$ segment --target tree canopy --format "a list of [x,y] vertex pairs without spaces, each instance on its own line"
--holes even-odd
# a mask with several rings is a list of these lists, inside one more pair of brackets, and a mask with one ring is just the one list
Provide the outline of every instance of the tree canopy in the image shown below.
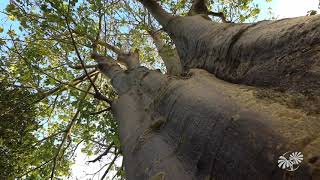
[[[0,130],[0,178],[7,178],[46,179],[56,177],[66,177],[70,175],[70,168],[73,163],[76,149],[82,144],[82,152],[97,157],[88,163],[95,163],[105,156],[111,157],[101,170],[102,178],[112,171],[114,178],[124,178],[124,170],[122,165],[115,163],[116,159],[121,157],[121,150],[116,122],[110,111],[110,104],[117,96],[108,79],[104,78],[98,70],[95,61],[89,56],[93,51],[104,55],[114,62],[123,64],[124,59],[121,55],[128,53],[138,53],[141,63],[151,69],[158,69],[164,73],[171,73],[170,69],[165,69],[164,59],[174,55],[174,44],[150,14],[138,1],[129,0],[11,0],[3,13],[7,16],[6,24],[12,24],[0,28],[0,69],[0,115],[1,119]],[[261,10],[254,0],[217,0],[208,2],[208,9],[211,13],[210,20],[220,22],[250,22],[255,21]],[[168,11],[177,15],[188,15],[192,2],[185,0],[160,0],[160,4]]]

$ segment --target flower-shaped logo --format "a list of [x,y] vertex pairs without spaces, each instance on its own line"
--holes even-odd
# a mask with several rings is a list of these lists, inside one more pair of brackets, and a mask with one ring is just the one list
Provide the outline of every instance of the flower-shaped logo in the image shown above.
[[279,157],[278,162],[278,167],[284,169],[288,171],[294,171],[298,169],[299,168],[299,164],[303,161],[303,154],[300,152],[295,152],[291,153],[288,157],[289,152],[285,152],[282,156]]

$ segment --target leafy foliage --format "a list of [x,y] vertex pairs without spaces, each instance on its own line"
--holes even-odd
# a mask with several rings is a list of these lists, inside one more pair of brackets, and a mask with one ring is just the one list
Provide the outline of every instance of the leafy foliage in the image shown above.
[[[3,179],[18,177],[23,175],[26,167],[36,167],[50,160],[50,158],[56,148],[52,140],[42,143],[35,134],[37,130],[41,128],[39,121],[36,117],[40,113],[38,107],[33,104],[33,100],[37,95],[34,94],[23,88],[12,85],[5,81],[0,82],[0,117],[1,121],[0,126],[0,162],[1,160],[0,169],[0,178]],[[38,177],[43,177],[51,171],[48,168],[44,168],[39,171],[34,171],[29,174],[29,178],[34,179]],[[64,168],[68,169],[67,163]]]

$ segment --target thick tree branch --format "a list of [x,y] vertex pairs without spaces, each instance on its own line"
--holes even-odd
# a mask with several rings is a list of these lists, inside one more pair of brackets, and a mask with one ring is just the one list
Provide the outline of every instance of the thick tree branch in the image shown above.
[[98,67],[101,72],[109,78],[111,79],[111,83],[112,85],[118,93],[121,93],[127,90],[129,84],[127,83],[126,76],[123,69],[118,65],[117,61],[112,60],[111,58],[107,56],[103,56],[97,53],[92,53],[91,58],[92,58],[98,63]]
[[[235,24],[217,23],[208,21],[198,16],[179,17],[170,23],[166,30],[175,43],[183,67],[188,68],[199,68],[204,69],[224,80],[234,83],[239,83],[253,86],[273,88],[290,93],[298,93],[303,96],[303,101],[300,97],[299,104],[305,104],[299,107],[314,113],[319,113],[319,106],[320,87],[319,80],[320,76],[319,69],[319,38],[320,33],[319,28],[320,20],[319,16],[309,16],[287,19],[276,21],[264,21],[256,23]],[[312,108],[306,104],[313,104]]]
[[160,32],[153,29],[152,29],[148,31],[148,32],[153,39],[153,41],[157,49],[159,54],[163,61],[166,67],[167,73],[167,74],[177,76],[181,75],[183,70],[182,69],[182,68],[179,56],[176,50],[177,49],[173,49],[165,43],[161,36]]
[[166,28],[167,24],[175,17],[171,14],[170,14],[163,9],[155,0],[137,0],[142,3],[144,7],[146,7],[148,10],[157,21],[165,28]]
[[188,13],[189,16],[192,16],[200,14],[202,15],[206,15],[206,18],[208,18],[207,15],[210,15],[218,17],[222,20],[223,23],[230,23],[230,21],[227,21],[225,16],[223,12],[213,12],[208,10],[207,4],[207,0],[193,0],[193,3],[189,12]]
[[98,68],[99,68],[101,72],[107,76],[112,79],[113,78],[119,73],[123,73],[123,69],[113,60],[108,58],[109,57],[103,56],[97,53],[93,53],[91,56],[98,64]]
[[228,21],[225,16],[223,12],[210,12],[212,11],[208,12],[208,15],[210,15],[218,17],[222,20],[223,23],[229,23],[232,21]]
[[189,12],[188,13],[189,16],[191,16],[199,14],[203,14],[207,15],[209,11],[208,10],[206,3],[207,3],[207,0],[193,0],[193,2]]
[[127,68],[127,69],[131,70],[137,68],[139,65],[140,67],[139,52],[137,48],[135,51],[127,53],[124,53],[119,55],[117,60],[125,64]]

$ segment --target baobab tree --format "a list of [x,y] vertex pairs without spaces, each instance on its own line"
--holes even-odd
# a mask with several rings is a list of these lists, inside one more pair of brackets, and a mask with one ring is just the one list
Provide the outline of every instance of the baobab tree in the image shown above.
[[[72,131],[81,131],[81,128],[97,129],[96,125],[88,120],[82,120],[89,117],[83,111],[98,110],[97,114],[108,111],[108,116],[113,115],[116,125],[105,125],[114,137],[107,147],[106,152],[92,161],[96,161],[112,149],[115,157],[111,165],[121,152],[124,159],[124,168],[127,179],[207,179],[319,179],[320,143],[319,133],[320,123],[320,76],[319,49],[320,21],[319,16],[310,16],[274,21],[264,21],[253,23],[239,23],[231,20],[226,11],[214,12],[205,0],[195,0],[187,6],[185,1],[180,1],[184,9],[190,7],[187,12],[177,13],[178,9],[172,8],[168,12],[168,4],[150,0],[140,0],[120,5],[129,14],[137,18],[139,33],[132,31],[133,40],[122,38],[120,30],[113,30],[118,39],[108,39],[108,28],[117,28],[116,26],[108,27],[106,21],[117,21],[106,18],[110,7],[117,7],[116,1],[107,3],[102,1],[90,2],[90,10],[74,1],[66,3],[48,0],[43,2],[26,3],[27,7],[33,5],[40,7],[41,13],[25,8],[20,1],[13,2],[9,11],[18,18],[28,31],[28,38],[53,38],[52,42],[27,44],[26,48],[19,42],[28,40],[15,39],[16,34],[10,30],[11,44],[7,45],[13,55],[9,58],[17,58],[35,72],[31,76],[40,72],[38,86],[46,82],[40,78],[57,80],[59,85],[46,91],[39,90],[40,98],[35,101],[40,102],[58,92],[64,91],[69,87],[73,87],[72,96],[69,100],[75,105],[69,109],[73,117],[64,127],[59,144],[53,151],[49,169],[51,180],[55,177],[58,167],[70,145]],[[147,49],[140,49],[142,41],[136,42],[137,38],[143,38],[140,33],[145,33],[163,61],[166,69],[166,73],[140,65],[147,56],[152,56]],[[280,169],[277,165],[278,156],[291,151],[303,152],[304,159],[298,170],[291,173]],[[43,70],[52,66],[53,62],[64,61],[69,66],[58,73]],[[70,75],[80,69],[84,73],[68,83],[56,78]],[[144,8],[139,13],[132,8],[133,4]],[[95,97],[95,102],[85,101],[87,96]],[[84,135],[87,142],[90,131],[84,131]],[[79,88],[79,84],[86,85],[86,89]],[[123,24],[132,19],[121,19]],[[255,15],[258,10],[254,9],[250,12]],[[76,102],[73,96],[81,96]],[[24,15],[28,15],[31,20],[27,21]],[[121,13],[112,15],[121,17]],[[113,88],[104,88],[105,84]],[[219,21],[211,20],[218,17]],[[93,59],[94,63],[86,59]]]

